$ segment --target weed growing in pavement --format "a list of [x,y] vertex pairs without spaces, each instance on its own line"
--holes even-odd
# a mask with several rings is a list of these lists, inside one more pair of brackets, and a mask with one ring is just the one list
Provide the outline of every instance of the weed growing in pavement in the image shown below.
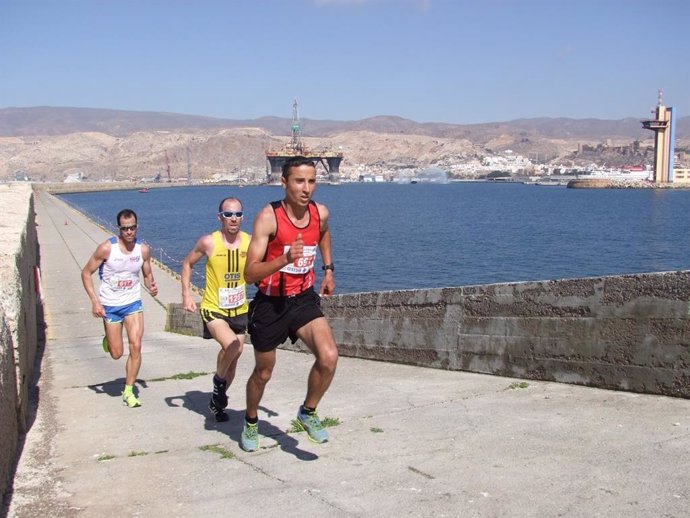
[[210,374],[209,372],[198,372],[190,371],[186,373],[181,373],[166,377],[154,378],[148,381],[153,382],[171,380],[188,380],[203,376]]
[[[325,428],[330,427],[337,426],[341,424],[339,418],[329,417],[324,417],[321,421],[322,426]],[[303,431],[303,427],[299,423],[296,418],[291,421],[291,427],[287,431],[287,433],[298,433]]]
[[510,384],[507,388],[512,390],[517,389],[523,389],[529,387],[529,383],[522,381],[524,382],[515,382]]
[[128,457],[145,456],[149,454],[148,452],[140,451],[131,451],[128,455]]
[[234,454],[225,448],[217,444],[207,445],[198,447],[202,451],[208,451],[219,454],[222,459],[231,459],[236,458]]

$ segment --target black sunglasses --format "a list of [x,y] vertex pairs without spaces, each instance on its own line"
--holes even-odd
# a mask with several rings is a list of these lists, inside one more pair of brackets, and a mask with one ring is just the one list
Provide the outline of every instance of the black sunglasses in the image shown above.
[[236,212],[230,211],[223,211],[218,213],[224,218],[229,219],[233,217],[233,216],[237,218],[242,218],[243,214],[243,211],[234,211]]
[[125,226],[120,226],[119,229],[123,232],[129,231],[132,230],[136,230],[138,226],[137,224],[133,224],[135,225]]

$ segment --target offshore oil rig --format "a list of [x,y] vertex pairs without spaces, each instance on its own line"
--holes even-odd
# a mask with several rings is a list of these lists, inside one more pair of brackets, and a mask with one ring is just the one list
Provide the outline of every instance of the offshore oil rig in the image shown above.
[[266,151],[266,157],[268,161],[267,177],[269,182],[278,182],[282,174],[282,167],[287,159],[296,156],[304,156],[313,160],[317,165],[321,164],[325,170],[329,181],[338,182],[339,167],[343,157],[343,153],[326,150],[309,150],[303,145],[302,140],[301,126],[299,116],[297,99],[293,103],[292,130],[292,135],[290,143],[283,148],[278,150],[270,150]]

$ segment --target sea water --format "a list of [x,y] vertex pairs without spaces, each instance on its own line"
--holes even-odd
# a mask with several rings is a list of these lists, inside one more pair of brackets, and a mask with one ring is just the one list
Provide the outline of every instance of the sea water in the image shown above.
[[[342,293],[458,286],[531,280],[543,280],[686,269],[690,268],[690,191],[642,189],[568,189],[564,187],[485,183],[413,184],[360,184],[318,185],[314,198],[329,208],[337,293]],[[115,216],[122,207],[137,211],[140,227],[138,236],[151,245],[154,257],[179,272],[182,261],[200,236],[218,229],[217,210],[221,198],[234,195],[242,200],[245,214],[242,228],[250,234],[255,214],[270,201],[282,199],[284,192],[280,186],[191,186],[152,189],[146,194],[135,190],[68,194],[59,196],[83,213],[115,232]],[[193,282],[203,288],[203,262],[194,268]],[[317,261],[317,275],[322,274]]]

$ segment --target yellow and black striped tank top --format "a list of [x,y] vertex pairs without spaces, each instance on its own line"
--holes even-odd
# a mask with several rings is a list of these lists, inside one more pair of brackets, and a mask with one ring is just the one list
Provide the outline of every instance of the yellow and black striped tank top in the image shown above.
[[243,275],[250,238],[249,234],[241,231],[239,235],[240,239],[240,246],[233,250],[228,250],[224,244],[221,231],[216,231],[212,234],[213,240],[213,250],[206,262],[206,284],[200,308],[233,317],[248,312],[245,280]]

